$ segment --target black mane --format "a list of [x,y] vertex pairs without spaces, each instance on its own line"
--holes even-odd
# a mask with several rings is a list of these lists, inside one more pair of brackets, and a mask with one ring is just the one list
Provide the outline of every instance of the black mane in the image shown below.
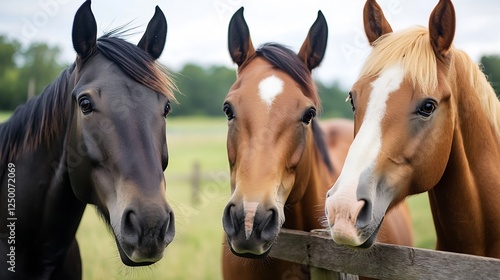
[[166,95],[170,99],[175,100],[173,93],[173,84],[165,69],[160,66],[148,53],[118,36],[122,33],[120,28],[119,28],[104,35],[97,40],[97,48],[98,52],[104,55],[108,59],[112,61],[128,76],[137,82],[159,93]]

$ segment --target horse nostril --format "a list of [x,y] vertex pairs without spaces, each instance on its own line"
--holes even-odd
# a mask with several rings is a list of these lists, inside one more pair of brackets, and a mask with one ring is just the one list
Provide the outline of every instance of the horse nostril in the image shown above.
[[122,236],[128,243],[135,244],[139,243],[140,239],[140,237],[142,234],[142,229],[137,216],[135,212],[130,209],[125,211],[123,215],[122,222]]
[[279,216],[276,209],[272,208],[267,211],[266,215],[262,220],[262,224],[261,239],[270,241],[274,239],[279,232]]
[[164,241],[165,241],[167,245],[172,242],[173,239],[175,234],[175,220],[174,215],[172,211],[168,211],[168,215],[167,215],[163,225],[161,228],[159,236],[159,240]]
[[236,208],[234,204],[230,203],[225,208],[223,214],[223,226],[224,230],[228,236],[232,236],[236,235],[238,224],[236,214]]
[[356,221],[356,228],[363,228],[370,224],[370,223],[372,219],[372,203],[368,200],[361,199],[359,202],[364,203],[358,214]]

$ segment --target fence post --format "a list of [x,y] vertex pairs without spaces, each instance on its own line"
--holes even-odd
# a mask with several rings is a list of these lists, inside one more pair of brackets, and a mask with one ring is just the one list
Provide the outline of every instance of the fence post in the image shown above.
[[193,206],[198,205],[200,202],[200,184],[201,178],[200,163],[196,160],[193,165],[192,178],[191,177],[192,189],[192,197],[191,202]]
[[339,275],[339,273],[333,271],[329,271],[324,269],[311,266],[309,268],[310,272],[311,280],[340,280],[341,278]]
[[[310,266],[310,270],[311,280],[358,280],[360,276],[345,273],[328,270],[321,268]],[[314,229],[310,231],[313,233],[318,234],[329,237],[330,233],[328,230],[322,229]]]

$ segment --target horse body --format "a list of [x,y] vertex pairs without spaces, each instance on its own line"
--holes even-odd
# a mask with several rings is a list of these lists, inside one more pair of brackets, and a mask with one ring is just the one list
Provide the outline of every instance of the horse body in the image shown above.
[[333,239],[338,243],[354,246],[370,246],[386,213],[409,195],[428,191],[437,237],[437,249],[499,258],[500,244],[497,237],[500,233],[500,199],[498,195],[500,176],[498,169],[500,157],[500,103],[484,75],[465,53],[456,49],[452,45],[455,29],[455,17],[453,5],[450,0],[441,0],[430,16],[429,29],[416,27],[394,33],[375,0],[367,0],[364,12],[365,30],[373,49],[350,93],[351,102],[355,111],[355,126],[356,136],[339,179],[329,192],[326,204],[326,212]]
[[[94,204],[113,231],[122,262],[130,266],[148,265],[161,259],[165,247],[171,242],[174,232],[173,214],[165,198],[165,184],[163,172],[168,162],[164,118],[168,113],[169,99],[173,99],[167,77],[160,73],[154,62],[163,49],[167,22],[158,7],[138,47],[108,34],[96,40],[96,23],[87,0],[76,13],[73,28],[73,44],[78,55],[75,63],[64,71],[43,93],[17,109],[9,120],[0,126],[1,186],[0,192],[2,221],[7,221],[8,208],[14,208],[6,203],[15,184],[15,209],[13,213],[15,228],[15,244],[8,227],[0,228],[0,261],[5,265],[10,259],[9,252],[15,251],[15,273],[4,269],[0,272],[0,279],[81,279],[81,265],[78,245],[75,235],[87,203]],[[15,174],[15,181],[8,181],[11,172]]]

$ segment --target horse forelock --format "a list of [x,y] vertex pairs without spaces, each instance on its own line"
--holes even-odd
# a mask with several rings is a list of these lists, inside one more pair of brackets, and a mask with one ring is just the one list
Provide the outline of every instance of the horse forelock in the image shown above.
[[372,51],[364,65],[360,73],[359,78],[366,77],[374,77],[378,75],[388,68],[398,65],[404,69],[406,78],[410,79],[415,87],[420,88],[424,94],[428,94],[436,90],[438,83],[436,63],[436,57],[430,43],[428,30],[423,27],[414,27],[397,32],[389,33],[379,38],[375,43]]
[[173,94],[176,89],[175,85],[166,68],[156,61],[146,52],[134,45],[117,36],[121,34],[121,29],[116,29],[99,38],[96,45],[97,51],[113,62],[128,76],[137,82],[156,92],[163,94],[172,101],[176,101],[174,94]]

